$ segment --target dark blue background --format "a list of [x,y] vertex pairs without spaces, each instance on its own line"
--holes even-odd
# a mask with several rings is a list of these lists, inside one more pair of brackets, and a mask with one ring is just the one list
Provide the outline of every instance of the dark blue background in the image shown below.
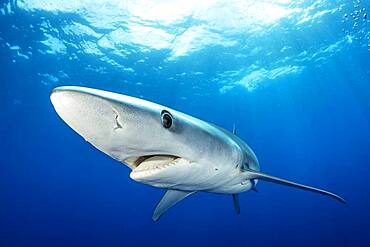
[[[211,85],[204,88],[205,95],[192,94],[188,84],[175,86],[161,81],[160,75],[152,75],[153,84],[137,90],[134,84],[117,84],[121,76],[115,71],[98,77],[80,71],[62,58],[35,54],[32,60],[12,62],[15,51],[0,48],[0,110],[0,246],[211,246],[370,246],[370,73],[369,52],[365,47],[354,46],[329,58],[327,63],[318,68],[307,67],[301,74],[277,79],[270,85],[250,93],[238,87],[228,94],[214,93]],[[278,176],[331,190],[343,196],[349,202],[345,205],[319,195],[263,182],[258,183],[259,193],[249,192],[240,195],[241,216],[234,214],[231,196],[200,193],[188,198],[172,209],[156,224],[151,219],[151,214],[163,191],[134,182],[129,177],[129,169],[96,150],[76,134],[57,116],[49,100],[49,94],[54,86],[65,85],[66,80],[44,85],[37,73],[56,69],[66,68],[75,73],[68,84],[89,86],[136,96],[138,90],[144,98],[163,104],[229,129],[236,123],[239,136],[251,146],[259,158],[262,171]],[[38,45],[31,42],[41,34],[13,31],[10,27],[12,22],[18,25],[32,21],[28,15],[18,13],[1,19],[1,36],[25,46],[32,45],[36,51]],[[82,66],[96,63],[92,57],[77,62]],[[186,101],[178,98],[187,93]],[[214,58],[210,51],[208,63]],[[162,53],[152,55],[161,59]],[[134,82],[136,78],[124,78]]]

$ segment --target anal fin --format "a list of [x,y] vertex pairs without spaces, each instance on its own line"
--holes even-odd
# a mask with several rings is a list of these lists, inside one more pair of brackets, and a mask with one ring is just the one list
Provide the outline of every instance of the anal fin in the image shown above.
[[172,190],[167,190],[166,192],[158,204],[154,211],[152,218],[154,221],[158,221],[161,216],[162,215],[169,209],[179,202],[180,201],[184,199],[188,196],[196,192],[194,191],[190,191]]

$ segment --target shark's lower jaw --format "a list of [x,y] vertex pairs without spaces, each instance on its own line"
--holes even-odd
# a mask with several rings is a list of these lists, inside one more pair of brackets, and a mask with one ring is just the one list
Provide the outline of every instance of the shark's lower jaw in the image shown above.
[[187,170],[191,168],[190,164],[192,163],[187,160],[176,156],[166,155],[152,155],[148,156],[143,156],[130,158],[125,161],[133,169],[130,175],[131,178],[136,181],[153,185],[154,184],[159,187],[166,185],[171,182],[167,180],[173,180],[174,176],[181,174],[177,173],[184,170]]

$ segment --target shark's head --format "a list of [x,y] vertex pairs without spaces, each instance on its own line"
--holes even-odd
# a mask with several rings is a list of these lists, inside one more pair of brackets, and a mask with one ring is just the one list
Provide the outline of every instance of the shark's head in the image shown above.
[[[133,170],[131,177],[138,181],[145,180],[158,180],[157,175],[164,172],[166,167],[175,166],[189,167],[193,164],[206,167],[214,166],[220,170],[240,168],[247,166],[254,170],[259,170],[258,162],[253,152],[236,137],[230,133],[213,125],[171,109],[151,102],[128,96],[94,89],[79,87],[60,87],[53,90],[51,100],[57,113],[66,123],[86,140],[103,152],[114,158],[126,164]],[[191,173],[183,173],[187,176],[191,175]]]

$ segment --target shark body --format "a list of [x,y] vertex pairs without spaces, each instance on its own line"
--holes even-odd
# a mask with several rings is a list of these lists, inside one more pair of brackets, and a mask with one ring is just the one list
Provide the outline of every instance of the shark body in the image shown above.
[[165,194],[154,211],[153,220],[158,220],[161,215],[171,207],[186,197],[196,192],[206,192],[232,194],[236,213],[240,212],[239,204],[237,195],[248,190],[255,190],[258,180],[263,180],[324,194],[345,203],[344,199],[334,193],[271,176],[261,172],[257,158],[251,148],[236,135],[235,126],[232,133],[224,129],[164,106],[140,99],[115,93],[89,88],[69,86],[55,88],[50,96],[53,106],[58,114],[69,126],[86,140],[98,149],[116,160],[128,166],[131,170],[130,177],[136,181],[167,190]]

